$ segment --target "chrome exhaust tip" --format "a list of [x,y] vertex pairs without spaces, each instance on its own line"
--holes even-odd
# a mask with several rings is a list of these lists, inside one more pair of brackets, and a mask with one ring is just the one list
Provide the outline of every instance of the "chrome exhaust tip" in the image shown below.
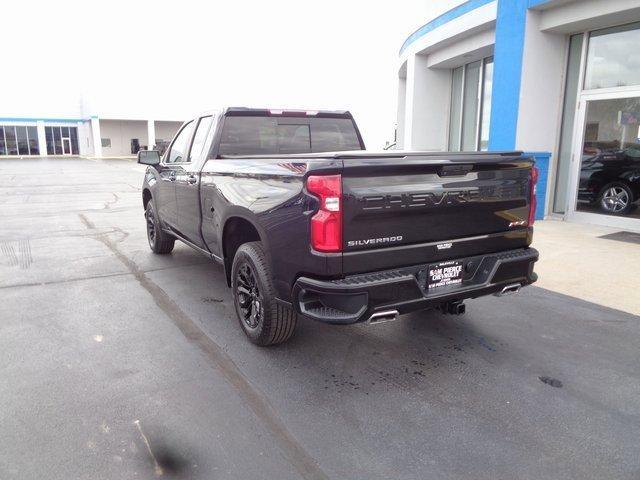
[[373,313],[365,323],[371,324],[375,324],[388,322],[396,320],[400,313],[396,310],[388,310],[390,311],[385,311]]
[[519,292],[522,286],[519,282],[515,284],[511,284],[504,287],[501,291],[501,292],[494,294],[497,296],[505,296],[515,294]]

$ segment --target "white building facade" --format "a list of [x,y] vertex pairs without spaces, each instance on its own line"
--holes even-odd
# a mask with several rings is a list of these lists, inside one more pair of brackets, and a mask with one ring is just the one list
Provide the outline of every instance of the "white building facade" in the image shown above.
[[600,224],[640,231],[640,45],[640,0],[469,0],[436,18],[432,19],[407,38],[400,51],[397,129],[397,149],[437,151],[521,150],[535,154],[540,174],[537,217],[552,216],[572,221]]
[[10,115],[0,109],[0,157],[47,156],[123,157],[134,156],[139,149],[156,147],[162,149],[169,143],[181,125],[183,120],[169,117],[156,118],[142,113],[134,115],[113,113],[102,116],[96,112],[88,111],[82,106],[88,103],[81,100],[77,102],[69,101],[69,105],[59,111],[49,109],[43,114],[38,105],[29,106],[26,102],[19,115]]

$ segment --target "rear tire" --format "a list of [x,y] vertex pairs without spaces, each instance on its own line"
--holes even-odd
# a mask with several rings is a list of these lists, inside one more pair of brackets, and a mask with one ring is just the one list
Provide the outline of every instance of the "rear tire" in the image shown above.
[[153,207],[153,202],[149,201],[146,207],[145,214],[147,230],[147,236],[150,248],[155,254],[168,254],[174,249],[175,239],[163,231],[161,227],[161,223]]
[[269,264],[260,242],[250,242],[241,245],[238,249],[233,260],[232,271],[232,289],[235,309],[241,326],[248,338],[254,343],[261,346],[275,345],[286,341],[293,335],[297,322],[296,312],[291,308],[277,302]]

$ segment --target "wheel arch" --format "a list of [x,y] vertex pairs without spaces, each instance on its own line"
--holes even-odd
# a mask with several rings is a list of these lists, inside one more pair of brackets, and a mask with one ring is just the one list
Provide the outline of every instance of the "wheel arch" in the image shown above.
[[254,241],[262,242],[265,253],[269,256],[265,235],[255,222],[242,215],[233,215],[226,219],[222,230],[221,241],[221,249],[226,278],[228,286],[231,286],[231,273],[233,261],[236,252],[242,244]]
[[143,206],[145,210],[148,204],[152,199],[152,195],[150,189],[145,187],[142,192],[142,194]]

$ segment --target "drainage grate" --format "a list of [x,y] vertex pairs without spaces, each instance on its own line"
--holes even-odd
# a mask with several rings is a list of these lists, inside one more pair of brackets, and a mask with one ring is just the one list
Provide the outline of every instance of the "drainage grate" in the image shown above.
[[640,244],[640,233],[636,233],[627,231],[621,231],[597,237],[599,238],[618,241],[636,244]]
[[30,243],[28,239],[15,242],[0,242],[0,254],[10,266],[19,267],[22,269],[29,269],[33,260],[32,256]]

